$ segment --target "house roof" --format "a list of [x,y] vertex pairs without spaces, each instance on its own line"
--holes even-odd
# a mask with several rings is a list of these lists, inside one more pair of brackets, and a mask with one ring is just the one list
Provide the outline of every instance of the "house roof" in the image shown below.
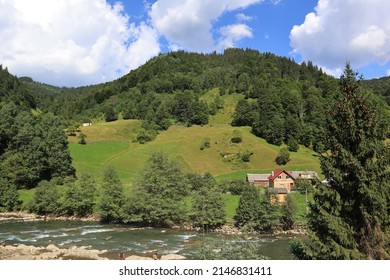
[[314,179],[318,178],[318,174],[314,171],[291,171],[292,176],[295,180],[296,179],[300,177],[302,176],[300,175],[304,175],[309,176],[310,179]]
[[268,178],[269,174],[247,174],[247,178],[248,182],[263,181],[268,181]]
[[268,178],[268,179],[273,180],[279,176],[280,174],[284,172],[285,173],[291,177],[294,178],[291,172],[290,171],[282,170],[277,170],[272,174],[274,175],[270,175]]
[[288,192],[289,191],[285,188],[268,188],[269,192],[273,194],[287,194]]

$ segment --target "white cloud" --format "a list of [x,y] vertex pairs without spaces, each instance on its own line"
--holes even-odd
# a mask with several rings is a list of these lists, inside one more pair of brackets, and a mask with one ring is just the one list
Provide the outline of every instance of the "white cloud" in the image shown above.
[[225,26],[220,29],[220,35],[221,33],[223,39],[219,43],[222,49],[232,47],[234,47],[236,41],[238,41],[244,38],[252,38],[253,36],[252,32],[249,26],[248,26],[244,24],[235,24],[231,25]]
[[369,5],[365,0],[344,1],[332,0],[319,0],[314,12],[308,14],[305,19],[304,23],[293,27],[290,34],[290,43],[293,48],[293,53],[301,55],[304,60],[310,60],[320,65],[329,72],[338,72],[337,69],[343,66],[348,59],[353,65],[358,67],[367,65],[371,63],[384,64],[390,60],[390,17],[387,16],[390,9],[390,1],[386,0],[369,1]]
[[57,85],[64,85],[73,86],[100,83],[114,79],[143,63],[160,52],[158,36],[154,29],[144,23],[137,25],[129,23],[129,18],[125,15],[121,4],[110,5],[104,0],[38,0],[34,1],[26,0],[0,0],[0,52],[0,63],[9,68],[10,72],[15,73],[19,76],[25,75],[30,76],[39,81]]
[[243,13],[239,13],[236,15],[236,19],[241,22],[247,21],[251,21],[253,18],[252,16],[248,16]]
[[[251,5],[263,2],[263,0],[221,0],[217,1],[213,0],[158,0],[153,5],[150,11],[151,22],[158,32],[168,40],[170,44],[178,48],[183,48],[192,51],[197,51],[206,52],[214,50],[223,45],[228,39],[231,44],[238,38],[244,38],[245,36],[239,36],[233,31],[229,33],[229,26],[226,26],[226,29],[221,28],[223,38],[215,39],[213,33],[213,25],[223,13],[239,9],[243,9]],[[248,28],[243,32],[248,35]],[[233,35],[230,38],[229,34]]]
[[388,69],[387,72],[387,76],[390,76],[390,69]]

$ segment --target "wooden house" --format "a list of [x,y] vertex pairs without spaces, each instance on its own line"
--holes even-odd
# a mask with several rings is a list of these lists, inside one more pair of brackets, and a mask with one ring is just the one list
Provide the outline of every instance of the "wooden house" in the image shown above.
[[248,182],[254,186],[259,187],[268,187],[269,185],[269,178],[268,180],[269,174],[247,174],[247,182]]
[[286,191],[292,191],[295,185],[295,180],[293,175],[290,171],[282,170],[277,170],[272,172],[270,176],[268,177],[269,181],[269,187],[272,188],[284,188],[288,190]]

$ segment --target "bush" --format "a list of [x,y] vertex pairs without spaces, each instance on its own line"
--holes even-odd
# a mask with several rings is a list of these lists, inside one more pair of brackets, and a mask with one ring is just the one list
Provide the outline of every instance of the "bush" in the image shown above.
[[210,148],[210,139],[209,137],[205,137],[202,142],[200,146],[200,150],[204,150],[206,148]]
[[249,162],[250,160],[250,158],[253,153],[253,152],[247,150],[245,151],[241,154],[241,160],[244,162]]
[[79,139],[78,144],[86,145],[85,144],[87,143],[85,139],[87,136],[86,134],[82,133],[80,133],[78,137]]
[[290,160],[290,155],[289,151],[285,148],[282,148],[276,158],[275,161],[278,165],[283,165],[287,164]]
[[235,130],[234,129],[233,134],[231,138],[231,142],[234,143],[241,143],[242,141],[242,132],[238,130]]
[[241,195],[244,189],[248,187],[249,185],[248,183],[241,180],[235,180],[225,183],[228,185],[227,190],[233,195]]

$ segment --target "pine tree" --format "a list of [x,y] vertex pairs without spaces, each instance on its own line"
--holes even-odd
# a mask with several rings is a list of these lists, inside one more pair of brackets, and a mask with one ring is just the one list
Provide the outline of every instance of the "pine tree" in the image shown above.
[[311,231],[311,245],[300,242],[292,244],[292,251],[297,258],[304,259],[390,259],[390,229],[389,204],[390,188],[389,177],[390,149],[389,145],[385,146],[384,139],[388,129],[388,122],[382,122],[380,114],[376,114],[374,107],[368,96],[363,93],[356,74],[348,63],[340,80],[340,95],[329,115],[326,138],[326,147],[328,151],[321,155],[321,167],[325,175],[329,180],[329,185],[320,185],[315,192],[308,223]]

